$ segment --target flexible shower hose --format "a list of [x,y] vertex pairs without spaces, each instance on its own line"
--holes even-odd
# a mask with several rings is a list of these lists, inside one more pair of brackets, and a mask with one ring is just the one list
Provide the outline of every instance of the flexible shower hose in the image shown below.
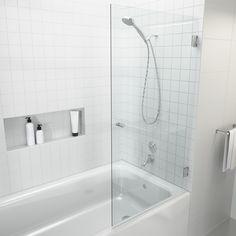
[[[160,115],[161,107],[161,95],[160,80],[158,72],[157,63],[155,53],[150,38],[146,41],[147,51],[148,53],[146,70],[145,77],[144,85],[143,89],[142,100],[142,116],[143,120],[147,125],[151,125],[156,123]],[[158,89],[158,107],[156,115],[152,121],[148,121],[146,117],[145,118],[144,110],[145,96],[146,96],[148,77],[149,73],[150,61],[150,52],[149,43],[150,45],[152,54],[154,62],[155,68],[156,78]]]

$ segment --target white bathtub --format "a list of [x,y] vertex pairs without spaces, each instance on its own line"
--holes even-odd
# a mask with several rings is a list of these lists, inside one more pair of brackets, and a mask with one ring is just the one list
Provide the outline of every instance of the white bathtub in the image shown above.
[[[77,175],[61,181],[32,189],[0,200],[0,236],[27,235],[90,235],[110,227],[110,168],[106,166],[89,171],[80,175]],[[97,215],[102,216],[97,218]],[[58,234],[57,230],[61,231]],[[92,222],[93,227],[90,226]]]
[[152,175],[147,172],[140,169],[124,162],[117,162],[114,167],[112,172],[113,186],[113,224],[116,225],[124,222],[124,218],[128,220],[133,217],[151,208],[156,207],[160,204],[163,204],[163,202],[177,197],[185,192],[184,190],[157,177]]
[[[111,173],[110,166],[101,167],[63,180],[39,187],[4,198],[0,199],[0,236],[17,236],[21,235],[42,236],[68,236],[119,235],[125,236],[140,235],[144,235],[141,229],[145,229],[152,226],[155,234],[172,236],[171,235],[162,233],[164,225],[180,233],[174,236],[185,235],[185,228],[187,228],[187,218],[189,194],[179,188],[145,172],[124,162],[115,163],[113,174],[115,186],[113,194],[113,217],[111,217],[111,194],[110,189],[111,185],[110,180]],[[111,218],[118,225],[111,228]],[[123,216],[126,220],[124,224],[120,224]],[[150,236],[153,234],[145,234]]]

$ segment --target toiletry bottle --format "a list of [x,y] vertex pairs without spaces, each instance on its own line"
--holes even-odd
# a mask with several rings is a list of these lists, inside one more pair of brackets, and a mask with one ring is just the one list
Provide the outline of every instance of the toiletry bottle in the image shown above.
[[79,110],[71,110],[70,112],[71,124],[72,132],[72,136],[78,136],[79,132]]
[[36,137],[36,142],[37,144],[41,144],[44,143],[44,134],[42,128],[42,124],[38,124],[37,126]]
[[35,145],[35,137],[34,130],[34,126],[32,122],[31,117],[26,117],[27,122],[26,125],[26,135],[27,145],[30,146]]

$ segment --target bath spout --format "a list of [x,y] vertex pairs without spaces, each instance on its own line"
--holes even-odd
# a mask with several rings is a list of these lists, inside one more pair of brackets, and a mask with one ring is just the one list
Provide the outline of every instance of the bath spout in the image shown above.
[[142,165],[144,167],[146,167],[147,164],[153,164],[154,160],[154,159],[150,153]]

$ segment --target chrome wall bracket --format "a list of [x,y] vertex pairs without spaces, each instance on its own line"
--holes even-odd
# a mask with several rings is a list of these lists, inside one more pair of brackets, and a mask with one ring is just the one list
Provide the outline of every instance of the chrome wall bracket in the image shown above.
[[185,167],[184,169],[183,167],[183,178],[185,178],[189,176],[190,167],[189,169],[189,167]]
[[125,128],[125,124],[120,122],[116,122],[118,123],[115,123],[115,126],[122,128]]
[[199,45],[199,36],[197,35],[192,35],[192,39],[191,44],[192,47],[197,48]]

